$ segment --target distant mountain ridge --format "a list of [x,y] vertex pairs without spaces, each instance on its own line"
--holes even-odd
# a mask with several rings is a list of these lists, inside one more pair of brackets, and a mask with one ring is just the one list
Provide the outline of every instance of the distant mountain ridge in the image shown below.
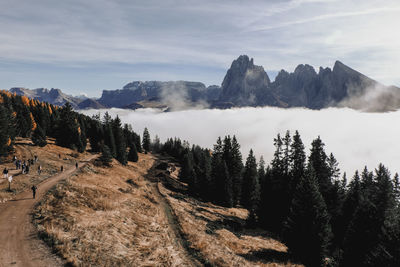
[[51,104],[61,106],[68,102],[75,108],[77,108],[80,102],[84,100],[81,98],[72,96],[64,93],[59,89],[55,89],[53,88],[49,90],[45,88],[29,89],[21,87],[15,87],[8,90],[12,93],[16,93],[18,95],[23,95],[27,97],[32,99],[36,99],[43,102],[47,102]]
[[122,89],[112,90],[103,90],[102,97],[97,101],[101,104],[107,107],[115,107],[122,108],[127,106],[131,106],[135,103],[138,103],[142,101],[149,101],[158,102],[170,105],[176,104],[174,102],[180,102],[184,103],[188,106],[201,102],[207,103],[216,100],[219,95],[220,87],[216,86],[212,86],[206,87],[203,83],[186,81],[170,81],[166,82],[156,81],[148,81],[144,82],[140,81],[135,81],[125,85]]
[[[271,82],[267,74],[261,66],[254,65],[253,60],[246,55],[242,55],[232,63],[231,67],[227,73],[222,84],[222,93],[219,98],[214,104],[215,107],[230,105],[226,102],[231,102],[230,106],[266,106],[289,107],[304,107],[312,109],[319,109],[334,106],[345,106],[353,108],[361,108],[350,104],[345,100],[351,99],[355,100],[372,91],[379,91],[381,96],[393,96],[394,91],[400,100],[400,89],[394,86],[390,87],[385,86],[350,68],[339,61],[336,61],[333,69],[320,67],[318,74],[312,66],[302,64],[298,65],[292,74],[282,69],[276,77],[275,81]],[[400,101],[386,105],[389,109],[400,107]],[[383,111],[378,109],[369,111]]]
[[121,89],[111,90],[103,90],[102,95],[99,99],[84,99],[63,94],[60,89],[46,89],[42,88],[31,90],[24,88],[11,88],[11,92],[48,102],[55,105],[62,105],[68,101],[75,109],[96,108],[110,108],[114,107],[132,109],[151,107],[162,108],[169,110],[177,110],[199,108],[219,108],[273,106],[285,108],[292,107],[303,107],[313,109],[320,109],[330,107],[347,107],[369,111],[388,111],[400,108],[400,88],[393,86],[385,86],[336,60],[333,69],[320,67],[318,74],[312,66],[305,64],[298,65],[292,74],[282,69],[272,82],[263,67],[254,64],[254,60],[246,55],[242,55],[233,61],[224,78],[221,86],[215,85],[206,87],[202,82],[182,81],[134,81],[127,84]]

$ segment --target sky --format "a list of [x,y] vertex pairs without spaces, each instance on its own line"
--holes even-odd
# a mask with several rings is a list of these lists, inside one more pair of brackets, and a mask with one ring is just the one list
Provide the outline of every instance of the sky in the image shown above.
[[148,0],[144,1],[126,0],[66,0],[62,1],[46,0],[0,0],[0,88],[7,89],[14,87],[41,88],[59,88],[70,94],[85,94],[99,97],[103,89],[117,89],[134,80],[180,80],[201,81],[207,85],[220,84],[232,61],[240,55],[246,54],[254,58],[255,64],[262,65],[272,79],[281,68],[292,72],[298,64],[309,64],[315,67],[332,67],[336,59],[368,76],[388,85],[400,85],[400,36],[397,29],[400,24],[400,1],[396,0],[257,0],[249,1],[231,0],[227,1],[203,0]]
[[400,110],[394,112],[380,113],[367,113],[345,108],[329,108],[318,111],[299,108],[284,109],[272,107],[263,108],[246,108],[223,110],[212,109],[169,112],[163,112],[153,109],[139,109],[134,111],[118,109],[80,111],[88,115],[91,115],[108,111],[112,117],[119,116],[122,122],[131,124],[135,132],[142,134],[144,127],[148,127],[152,141],[157,133],[162,142],[168,138],[177,136],[194,144],[209,148],[213,148],[218,136],[235,135],[241,145],[241,150],[244,160],[252,147],[258,158],[262,155],[267,163],[271,162],[274,151],[273,140],[279,133],[283,137],[288,129],[292,135],[298,129],[309,156],[311,142],[319,136],[325,144],[325,150],[327,154],[333,153],[338,161],[342,175],[345,171],[350,181],[356,170],[362,171],[366,165],[371,172],[378,167],[379,163],[383,163],[390,170],[392,175],[396,172],[400,172],[399,164],[400,160],[400,155],[396,141],[400,135],[400,127],[393,127],[393,121],[400,121]]

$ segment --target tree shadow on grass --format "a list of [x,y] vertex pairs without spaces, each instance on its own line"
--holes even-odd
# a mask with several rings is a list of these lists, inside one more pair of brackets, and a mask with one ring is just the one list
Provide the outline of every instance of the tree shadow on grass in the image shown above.
[[250,253],[244,254],[237,254],[240,256],[250,261],[255,262],[261,262],[266,264],[269,263],[285,264],[289,262],[294,263],[290,256],[287,252],[285,252],[269,249],[262,249],[264,250],[252,251],[248,252]]

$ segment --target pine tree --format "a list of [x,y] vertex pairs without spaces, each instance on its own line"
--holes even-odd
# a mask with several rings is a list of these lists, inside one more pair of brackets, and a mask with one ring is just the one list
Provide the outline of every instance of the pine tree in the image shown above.
[[142,146],[145,152],[149,152],[150,150],[151,141],[149,132],[147,128],[145,128],[143,133]]
[[246,161],[244,173],[243,178],[242,201],[243,206],[250,211],[249,220],[250,224],[254,225],[256,221],[256,215],[255,215],[260,198],[260,188],[259,184],[258,177],[257,165],[255,157],[252,150],[250,150],[248,157]]
[[103,128],[99,120],[99,114],[98,117],[92,117],[92,119],[89,124],[88,131],[88,135],[91,148],[92,152],[97,152],[101,151],[101,144],[104,138],[104,133]]
[[128,160],[133,162],[137,162],[138,160],[138,154],[135,144],[133,143],[130,147],[130,149],[128,155]]
[[104,143],[109,149],[112,156],[112,157],[116,157],[117,153],[116,151],[116,147],[114,135],[111,123],[107,123],[109,124],[104,124]]
[[11,124],[12,119],[11,118],[9,110],[0,105],[0,157],[1,157],[6,155],[8,150],[11,145],[11,141],[13,138],[12,134],[13,128]]
[[80,149],[83,145],[80,138],[80,126],[78,122],[76,113],[72,111],[72,106],[67,102],[63,107],[60,112],[59,117],[56,124],[56,144],[65,147],[73,149]]
[[223,205],[225,205],[227,207],[233,207],[234,203],[234,199],[233,186],[232,178],[230,177],[227,165],[224,161],[222,165],[222,169],[221,176],[222,174],[222,179],[224,182],[223,201]]
[[317,181],[312,166],[307,172],[306,176],[301,179],[294,195],[289,215],[285,225],[284,234],[284,238],[291,254],[307,266],[322,266],[325,258],[327,254],[327,250],[331,233],[329,222],[329,217],[325,203],[323,198],[319,191]]
[[151,143],[152,150],[153,152],[158,153],[159,153],[161,149],[161,145],[160,138],[159,139],[158,135],[156,135],[153,140],[152,145]]
[[113,157],[109,148],[107,145],[104,145],[102,149],[102,154],[100,158],[100,162],[101,161],[103,165],[108,166],[110,166],[110,164],[112,160]]
[[266,209],[265,213],[271,215],[267,222],[266,228],[271,231],[278,233],[280,233],[282,229],[282,225],[288,214],[290,206],[290,177],[287,172],[288,168],[289,167],[285,165],[289,163],[288,162],[286,148],[282,139],[279,134],[274,140],[274,144],[275,148],[274,157],[271,163],[270,182],[271,188],[269,192],[268,200],[265,200]]
[[231,179],[232,179],[233,199],[233,205],[235,206],[239,204],[241,199],[242,179],[243,166],[242,157],[240,150],[240,146],[235,136],[234,135],[232,139],[232,143],[231,158],[232,160],[228,166],[229,167],[228,171]]
[[211,176],[213,181],[213,186],[210,190],[212,198],[212,200],[218,204],[222,204],[222,197],[220,193],[224,191],[224,182],[222,171],[223,173],[223,147],[221,137],[218,137],[217,141],[215,145],[212,153],[211,164]]
[[23,137],[30,137],[33,126],[33,124],[30,114],[31,116],[28,106],[24,103],[22,101],[19,97],[18,99],[16,109],[16,125],[17,135]]
[[122,165],[126,165],[127,163],[127,159],[126,146],[125,139],[123,133],[121,122],[118,116],[112,121],[112,123],[113,133],[115,141],[116,151],[116,158]]
[[187,152],[183,157],[183,162],[180,173],[180,177],[181,181],[186,183],[190,184],[190,180],[192,179],[193,169],[194,168],[193,163],[193,156],[191,152]]
[[293,137],[293,141],[291,145],[290,155],[291,163],[291,179],[292,181],[291,186],[293,190],[297,187],[298,181],[304,176],[306,163],[306,155],[304,149],[304,145],[301,139],[300,135],[298,131],[296,131],[294,136]]
[[334,234],[335,234],[333,242],[338,247],[342,247],[344,241],[345,235],[348,230],[349,225],[357,209],[360,204],[361,196],[361,192],[360,177],[358,171],[356,171],[353,178],[349,184],[348,189],[346,193],[342,208],[342,215],[340,221],[336,230]]
[[[318,138],[313,141],[311,145],[312,145],[311,152],[309,158],[309,163],[313,168],[315,172],[320,190],[321,193],[325,200],[328,198],[328,193],[332,184],[331,179],[331,175],[330,177],[331,171],[327,163],[327,156],[324,150],[325,145],[322,141],[318,135]],[[329,210],[329,205],[328,208]]]
[[258,175],[260,183],[264,179],[265,175],[265,162],[263,156],[261,156],[258,164]]
[[33,133],[31,138],[34,145],[39,145],[37,146],[43,147],[47,145],[46,136],[46,135],[44,131],[40,125],[37,125],[37,126]]
[[389,172],[382,164],[380,164],[374,177],[370,180],[370,175],[365,168],[361,188],[366,188],[363,192],[358,206],[347,231],[343,248],[343,259],[341,263],[344,266],[394,266],[397,245],[393,246],[391,234],[396,233],[398,228],[396,221],[397,208],[393,192],[393,186]]
[[200,155],[200,159],[198,165],[198,169],[197,174],[199,181],[200,185],[200,193],[203,198],[207,201],[211,201],[213,200],[213,196],[211,194],[214,188],[215,187],[214,182],[211,176],[211,162],[210,151],[206,149],[202,151]]

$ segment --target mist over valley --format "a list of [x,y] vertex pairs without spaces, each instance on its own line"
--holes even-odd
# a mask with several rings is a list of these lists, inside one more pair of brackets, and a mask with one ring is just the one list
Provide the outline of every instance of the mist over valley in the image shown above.
[[325,145],[326,154],[332,153],[337,158],[342,175],[345,170],[348,178],[353,176],[356,169],[360,171],[366,166],[373,171],[381,162],[393,172],[399,172],[400,155],[396,141],[400,133],[400,128],[395,126],[394,122],[400,120],[400,111],[384,113],[366,113],[347,108],[330,108],[317,111],[308,109],[298,108],[285,109],[272,107],[264,107],[262,108],[237,108],[224,110],[214,109],[190,110],[171,112],[163,112],[159,109],[148,109],[128,110],[115,108],[98,110],[85,110],[81,112],[87,115],[101,114],[103,116],[106,111],[113,117],[118,115],[123,123],[129,123],[137,133],[143,133],[144,127],[148,127],[152,140],[156,134],[163,141],[171,137],[178,137],[193,144],[212,149],[218,136],[236,135],[240,144],[243,158],[247,157],[248,152],[252,148],[258,157],[262,155],[268,164],[271,160],[274,152],[273,139],[280,133],[282,137],[288,129],[293,136],[295,130],[298,130],[309,154],[311,141],[320,136]]

